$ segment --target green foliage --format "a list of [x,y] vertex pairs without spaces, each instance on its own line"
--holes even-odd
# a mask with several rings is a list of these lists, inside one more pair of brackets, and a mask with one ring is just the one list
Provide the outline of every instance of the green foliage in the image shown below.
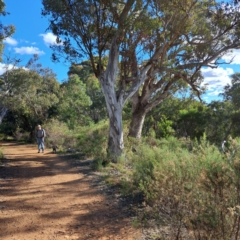
[[[122,152],[123,145],[121,120],[124,104],[137,92],[137,96],[133,108],[133,114],[141,111],[140,119],[144,119],[145,115],[148,111],[162,102],[165,98],[183,88],[188,84],[197,95],[203,92],[201,85],[203,79],[200,69],[211,63],[211,67],[216,67],[220,64],[219,60],[223,54],[240,46],[238,25],[240,16],[237,8],[228,0],[226,6],[220,2],[200,0],[169,1],[165,0],[161,1],[93,1],[74,1],[73,6],[71,1],[62,1],[58,3],[52,0],[42,0],[43,8],[42,15],[49,17],[50,23],[49,29],[54,33],[61,44],[51,47],[55,50],[53,59],[57,60],[64,55],[69,60],[78,61],[86,56],[89,60],[87,67],[91,66],[93,74],[99,78],[105,99],[110,120],[110,133],[115,136],[109,136],[109,151],[113,156],[114,161]],[[188,125],[189,121],[196,122],[204,118],[197,113],[191,111],[183,116],[184,126]],[[195,132],[190,132],[190,137],[199,139],[204,131],[204,126],[194,126]],[[129,125],[137,131],[130,131],[130,136],[141,135],[141,121],[138,126]],[[164,131],[167,127],[162,124]],[[112,137],[119,141],[112,141]],[[105,60],[108,55],[107,64]]]
[[8,111],[2,121],[0,125],[0,132],[6,136],[13,136],[17,129],[18,128],[17,119],[15,116],[16,116],[12,111]]
[[150,115],[146,117],[145,125],[143,129],[144,136],[149,135],[150,128],[154,129],[157,138],[173,136],[182,137],[194,139],[196,138],[198,139],[203,136],[204,132],[206,131],[207,125],[210,121],[208,117],[210,112],[208,106],[202,103],[195,100],[189,98],[183,99],[171,97],[171,98],[166,99],[158,106],[154,110],[150,112]]
[[66,123],[60,121],[56,119],[51,119],[48,123],[44,124],[43,127],[45,130],[47,135],[46,140],[46,142],[47,146],[51,148],[51,146],[56,145],[58,146],[59,150],[65,151],[69,148],[77,148],[78,146],[77,141],[77,137],[72,130],[69,129]]
[[105,161],[106,159],[107,140],[108,138],[108,124],[106,121],[102,121],[97,124],[92,124],[88,126],[81,127],[79,128],[78,139],[78,143],[81,147],[86,155]]
[[[190,98],[183,99],[171,97],[171,98],[166,99],[158,106],[150,112],[146,119],[143,129],[143,136],[149,136],[154,130],[156,135],[152,134],[150,136],[164,137],[161,133],[164,133],[164,127],[166,128],[170,127],[170,132],[165,137],[173,135],[179,138],[186,137],[184,138],[199,139],[205,134],[208,140],[213,144],[220,146],[223,140],[227,140],[229,136],[238,137],[240,132],[238,121],[239,117],[239,112],[230,101],[213,101],[208,104],[200,102]],[[163,130],[160,132],[159,123],[163,117],[167,119],[167,123],[164,123]]]
[[167,119],[163,114],[162,116],[159,123],[157,125],[157,129],[155,130],[156,134],[156,137],[159,138],[168,138],[168,137],[173,135],[174,133],[174,131],[172,127],[173,122],[172,121]]
[[223,96],[225,100],[231,101],[236,109],[239,109],[240,107],[240,73],[236,73],[231,76],[231,84],[232,85],[228,84],[224,87],[224,93],[221,95]]
[[199,139],[202,137],[205,130],[207,121],[206,114],[207,108],[203,105],[200,103],[194,102],[191,106],[186,109],[180,110],[179,114],[178,127],[179,131],[183,133],[186,137],[190,137],[192,139],[196,138]]
[[[96,123],[101,120],[106,118],[106,114],[107,115],[104,96],[101,90],[101,87],[99,81],[96,77],[92,70],[90,61],[85,61],[78,64],[72,64],[68,72],[69,76],[76,74],[86,86],[86,94],[90,97],[91,101],[91,105],[87,108],[85,115],[88,116]],[[102,63],[103,65],[104,63],[104,58]],[[97,59],[94,60],[97,62]]]
[[[155,174],[156,168],[159,163],[160,162],[156,159],[156,155],[154,151],[149,150],[149,148],[145,146],[142,146],[140,152],[136,152],[140,155],[138,155],[138,159],[134,165],[135,165],[135,167],[133,175],[133,184],[137,186],[144,193],[146,200],[150,202],[151,200],[155,198],[156,194],[155,183],[156,177],[155,179]],[[151,191],[150,191],[146,189],[151,189]]]
[[[2,54],[4,46],[3,44],[3,40],[6,39],[6,38],[11,36],[14,32],[15,31],[15,27],[12,25],[4,26],[0,20],[0,61],[2,61]],[[5,10],[5,4],[3,0],[1,0],[0,3],[0,16],[6,16],[8,14]]]
[[231,131],[232,127],[233,105],[230,102],[226,101],[222,102],[218,101],[214,101],[207,105],[209,106],[208,107],[207,116],[206,115],[207,121],[206,130],[207,137],[211,143],[215,143],[216,145],[220,145],[223,140],[227,140],[228,135],[234,133]]
[[[228,152],[224,155],[220,152],[218,148],[208,142],[205,135],[198,141],[190,142],[173,138],[157,140],[149,137],[138,141],[130,139],[128,143],[124,163],[119,163],[121,167],[115,167],[121,174],[121,182],[125,195],[133,192],[140,191],[144,194],[145,202],[152,207],[151,217],[158,218],[159,214],[165,214],[168,210],[169,224],[179,226],[186,226],[189,231],[189,236],[197,236],[192,239],[230,239],[234,236],[238,236],[237,224],[240,219],[239,209],[240,203],[239,193],[240,189],[240,140],[236,139],[229,142]],[[177,235],[183,237],[184,228],[180,227],[178,230],[173,228],[168,239],[175,239]],[[126,172],[131,165],[132,173]]]
[[89,97],[86,93],[86,88],[85,84],[81,81],[77,75],[72,75],[67,82],[64,82],[61,86],[61,93],[60,101],[58,105],[58,112],[59,112],[58,116],[60,120],[66,122],[69,128],[72,129],[76,128],[79,125],[88,123],[90,119],[87,118],[87,107],[91,105],[91,102]]
[[92,170],[96,171],[100,171],[103,167],[103,159],[97,159],[99,158],[95,159],[91,162],[90,166],[92,169]]
[[[8,110],[8,114],[12,114],[12,122],[16,129],[21,129],[30,133],[29,138],[33,140],[34,138],[35,125],[44,123],[54,115],[54,109],[59,101],[59,83],[57,82],[55,74],[49,69],[43,69],[40,65],[36,63],[37,59],[37,55],[33,57],[35,58],[30,60],[28,66],[29,70],[22,68],[9,70],[0,77],[0,100],[2,105]],[[10,130],[14,132],[14,129]]]

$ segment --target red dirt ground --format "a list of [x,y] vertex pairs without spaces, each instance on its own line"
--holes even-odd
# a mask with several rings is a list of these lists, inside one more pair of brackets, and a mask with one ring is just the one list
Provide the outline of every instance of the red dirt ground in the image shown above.
[[84,173],[84,169],[74,167],[70,162],[53,153],[49,150],[44,153],[37,153],[37,147],[33,145],[22,145],[14,143],[0,143],[0,149],[3,148],[4,155],[6,159],[3,164],[0,164],[0,240],[7,240],[68,240],[96,239],[101,240],[114,239],[122,239],[126,240],[135,239],[140,239],[140,231],[133,228],[130,220],[122,211],[110,203],[106,204],[106,199],[104,195],[100,193],[98,189],[93,187],[91,183],[92,179],[90,175]]

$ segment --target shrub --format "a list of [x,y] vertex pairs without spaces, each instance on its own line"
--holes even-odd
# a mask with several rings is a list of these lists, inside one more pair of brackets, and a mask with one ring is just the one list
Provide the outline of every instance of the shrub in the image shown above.
[[174,138],[158,140],[151,138],[142,139],[142,141],[131,141],[130,145],[134,145],[135,152],[130,151],[127,156],[128,162],[133,164],[133,170],[132,179],[128,180],[144,194],[146,203],[152,206],[155,212],[155,216],[160,216],[162,212],[170,218],[171,226],[171,235],[169,239],[176,239],[176,236],[181,237],[185,226],[190,230],[194,239],[232,239],[233,235],[237,239],[239,234],[240,214],[240,163],[239,140],[231,141],[229,148],[232,151],[225,156],[220,152],[218,148],[208,143],[204,136],[200,141],[195,141],[191,143],[191,150],[189,150],[189,142],[184,142]]
[[61,149],[65,150],[69,148],[76,148],[77,146],[77,139],[76,134],[75,134],[70,130],[69,129],[66,123],[61,122],[55,119],[52,119],[52,120],[45,124],[43,127],[45,129],[46,133],[46,145],[49,147],[53,146],[51,145],[56,145]]
[[108,124],[106,121],[102,121],[96,124],[92,124],[89,126],[81,127],[79,130],[78,136],[77,137],[78,143],[82,149],[85,154],[94,158],[97,158],[98,160],[107,161],[106,157],[106,153],[108,136]]
[[13,135],[15,139],[15,140],[20,141],[29,142],[30,134],[30,132],[27,132],[21,129],[16,129],[16,130]]

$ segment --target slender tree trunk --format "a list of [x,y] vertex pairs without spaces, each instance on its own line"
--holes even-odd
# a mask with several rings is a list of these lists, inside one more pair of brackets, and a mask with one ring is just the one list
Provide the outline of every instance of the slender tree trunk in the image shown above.
[[130,124],[129,135],[131,137],[137,138],[141,138],[142,132],[142,130],[146,114],[146,112],[141,109],[132,113],[132,119]]
[[123,138],[122,119],[122,110],[121,108],[117,108],[114,112],[110,110],[109,123],[110,121],[109,128],[108,148],[107,150],[108,154],[108,155],[112,160],[112,162],[117,162],[117,158],[120,156],[121,156],[124,146]]
[[139,95],[137,91],[132,97],[132,117],[128,136],[136,138],[141,138],[142,132],[143,127],[146,115],[151,109],[159,104],[168,96],[167,92],[162,94],[155,102],[149,103],[148,100],[150,96],[153,93],[148,89],[142,94],[144,95],[140,96]]
[[132,117],[129,130],[128,136],[130,137],[137,138],[141,138],[143,125],[144,123],[145,117],[147,113],[146,109],[145,109],[143,104],[141,104],[141,96],[140,98],[138,92],[136,92],[132,97]]
[[[101,84],[102,90],[104,94],[107,108],[109,120],[109,131],[108,146],[107,150],[108,156],[111,160],[113,162],[117,162],[118,157],[121,156],[124,146],[123,138],[122,117],[122,103],[118,101],[114,87],[114,84],[110,84],[113,82],[108,80],[103,76],[100,80]],[[105,76],[108,75],[107,73]]]

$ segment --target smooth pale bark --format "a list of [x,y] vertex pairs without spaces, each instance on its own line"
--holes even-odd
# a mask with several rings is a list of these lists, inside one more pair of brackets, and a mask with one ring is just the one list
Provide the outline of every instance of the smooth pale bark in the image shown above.
[[[138,84],[137,84],[130,89],[128,93],[124,91],[117,96],[115,89],[114,76],[118,69],[111,68],[107,69],[104,73],[100,78],[100,80],[102,91],[105,97],[106,104],[108,112],[109,122],[109,131],[108,150],[107,148],[108,155],[113,162],[117,162],[117,158],[122,155],[121,154],[124,148],[123,136],[122,117],[122,110],[125,103],[137,90],[146,77],[146,74],[149,67],[146,67],[142,74],[140,75]],[[144,123],[144,118],[143,121]]]
[[122,111],[123,101],[119,100],[116,93],[115,88],[118,71],[119,51],[117,41],[116,42],[117,37],[115,37],[112,42],[111,47],[109,54],[109,60],[108,65],[106,71],[101,74],[99,78],[101,86],[101,88],[105,98],[108,113],[109,121],[109,129],[108,146],[107,150],[108,156],[112,162],[117,162],[117,158],[120,156],[124,147],[123,139],[122,118]]
[[144,111],[138,110],[140,111],[136,111],[132,113],[132,118],[129,131],[129,135],[130,137],[139,138],[137,139],[141,138],[142,132],[142,130],[146,114]]
[[[147,77],[147,73],[151,67],[151,64],[147,64],[141,71],[139,75],[133,85],[127,90],[123,88],[116,92],[116,81],[119,71],[118,65],[119,63],[119,51],[118,34],[112,39],[111,47],[109,53],[109,59],[108,64],[106,69],[99,77],[100,82],[102,91],[104,95],[108,112],[109,122],[109,135],[108,146],[107,153],[108,151],[108,156],[113,162],[117,162],[117,157],[121,156],[124,146],[123,138],[122,115],[122,110],[125,103],[128,99],[132,97],[143,83]],[[159,52],[160,55],[160,49]]]
[[102,91],[103,91],[105,97],[109,120],[109,129],[108,146],[108,150],[107,148],[108,155],[111,159],[112,162],[117,162],[117,159],[121,154],[124,147],[123,139],[122,118],[122,107],[121,103],[118,102],[116,96],[114,86],[104,79],[102,79],[101,82]]

